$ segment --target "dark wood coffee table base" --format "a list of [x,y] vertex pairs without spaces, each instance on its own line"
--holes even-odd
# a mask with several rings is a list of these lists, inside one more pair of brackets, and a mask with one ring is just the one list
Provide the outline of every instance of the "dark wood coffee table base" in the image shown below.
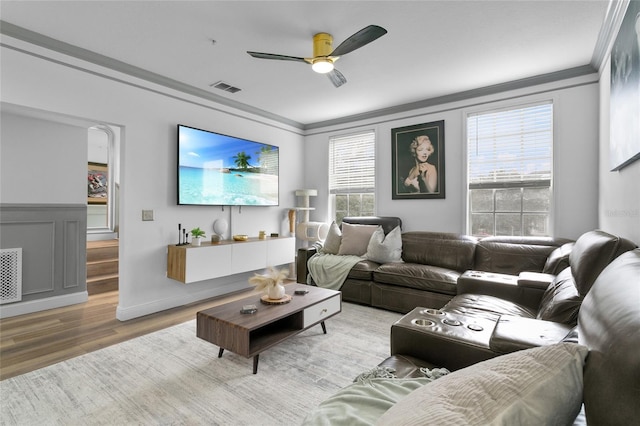
[[[253,374],[257,373],[260,352],[320,323],[324,334],[328,334],[324,320],[341,312],[341,293],[337,291],[308,286],[303,287],[310,292],[305,295],[293,295],[293,291],[301,285],[289,285],[286,293],[293,296],[290,303],[279,305],[270,305],[260,304],[259,295],[254,295],[197,313],[197,336],[220,347],[218,357],[222,357],[225,349],[246,357],[253,357]],[[240,308],[248,304],[258,305],[258,311],[253,314],[240,314]]]
[[[257,374],[259,359],[259,354],[255,354],[253,358],[253,374]],[[323,334],[327,334],[326,326],[324,321],[323,320],[320,324],[322,328],[323,332]],[[224,350],[224,348],[220,348],[219,351],[218,358],[221,358],[223,354]]]

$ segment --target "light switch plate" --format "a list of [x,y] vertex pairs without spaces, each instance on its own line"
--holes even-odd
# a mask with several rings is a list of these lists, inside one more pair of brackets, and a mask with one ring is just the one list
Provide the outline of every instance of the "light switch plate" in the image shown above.
[[153,210],[142,210],[142,220],[145,221],[153,221],[154,219],[154,214]]

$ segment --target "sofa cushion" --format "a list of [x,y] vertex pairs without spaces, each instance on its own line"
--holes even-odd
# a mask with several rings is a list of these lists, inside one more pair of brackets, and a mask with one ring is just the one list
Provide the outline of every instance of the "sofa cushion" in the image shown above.
[[455,270],[462,272],[469,269],[473,269],[473,263],[475,248],[477,239],[474,237],[449,233],[429,232],[414,231],[403,233],[402,238],[403,251],[402,258],[405,262],[428,265]]
[[338,255],[349,255],[362,256],[366,253],[368,245],[372,235],[378,227],[377,225],[362,225],[343,223],[342,226],[342,239]]
[[586,295],[598,276],[609,263],[621,254],[636,247],[635,244],[628,240],[599,230],[594,230],[582,234],[575,243],[569,257],[572,272],[578,292],[582,296]]
[[338,254],[340,248],[342,237],[342,232],[334,220],[330,226],[327,236],[323,244],[321,251],[328,254]]
[[577,323],[578,314],[583,298],[578,292],[570,268],[567,268],[557,276],[545,291],[536,317],[538,319],[566,324],[575,326]]
[[373,281],[373,271],[377,269],[381,264],[368,260],[363,260],[354,265],[353,267],[349,272],[347,278],[352,279],[358,280]]
[[524,237],[496,236],[481,239],[476,246],[474,268],[469,269],[516,275],[521,271],[542,272],[549,256],[559,245],[568,242],[568,240],[545,237]]
[[432,291],[438,293],[456,295],[457,280],[460,275],[459,272],[449,269],[438,267],[412,263],[388,263],[379,266],[373,273],[374,280],[379,283],[389,284],[421,290]]
[[582,402],[583,368],[588,349],[584,346],[570,343],[552,345],[515,352],[485,361],[444,376],[414,391],[394,405],[379,418],[378,424],[391,425],[462,424],[493,425],[532,424],[571,424],[580,411]]
[[374,262],[381,263],[400,262],[402,254],[402,239],[400,227],[395,228],[385,236],[383,229],[380,225],[372,235],[369,242],[365,256],[365,258]]
[[570,325],[549,321],[506,315],[502,315],[493,331],[489,345],[491,350],[497,353],[509,353],[529,348],[565,342],[567,337],[575,328]]
[[507,315],[518,316],[528,318],[535,318],[537,312],[527,307],[496,297],[488,295],[472,294],[467,293],[457,295],[446,305],[441,309],[447,312],[490,319],[497,321],[501,315]]

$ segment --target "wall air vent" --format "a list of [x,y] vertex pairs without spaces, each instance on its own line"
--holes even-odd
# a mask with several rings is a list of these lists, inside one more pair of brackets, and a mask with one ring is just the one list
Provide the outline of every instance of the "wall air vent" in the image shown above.
[[0,249],[0,304],[22,301],[22,248],[11,248],[9,249]]
[[241,90],[241,89],[230,85],[222,81],[218,81],[218,82],[211,84],[210,87],[211,87],[231,93],[235,93]]

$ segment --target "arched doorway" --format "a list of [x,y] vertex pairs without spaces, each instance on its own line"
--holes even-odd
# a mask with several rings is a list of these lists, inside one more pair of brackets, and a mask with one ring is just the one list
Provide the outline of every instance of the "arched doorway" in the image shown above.
[[117,161],[119,144],[119,129],[105,125],[98,125],[88,128],[87,172],[87,289],[89,296],[110,291],[118,290],[119,273],[119,251],[117,207],[118,203],[119,169]]

